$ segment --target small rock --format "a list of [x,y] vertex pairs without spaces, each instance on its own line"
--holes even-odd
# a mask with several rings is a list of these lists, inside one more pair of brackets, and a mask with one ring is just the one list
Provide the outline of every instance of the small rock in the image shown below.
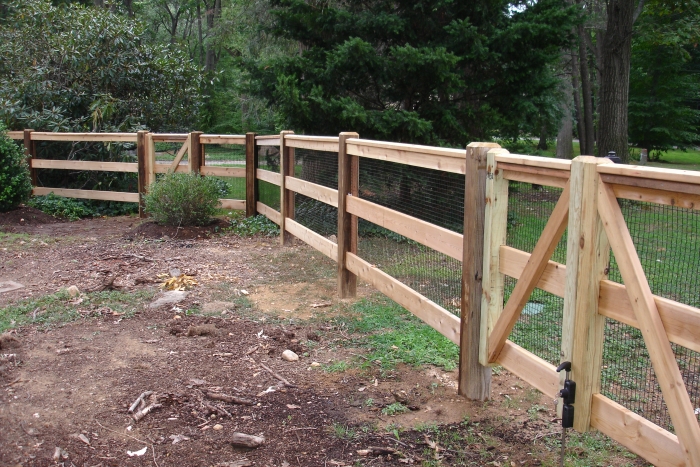
[[173,316],[174,321],[175,320],[179,320],[182,319],[182,316],[178,315],[177,315]]
[[67,290],[71,298],[72,297],[73,298],[79,295],[80,293],[80,292],[77,286],[73,285],[67,289]]
[[189,292],[183,291],[167,291],[162,294],[159,298],[152,302],[148,307],[152,309],[157,308],[161,306],[175,304],[180,302],[184,300],[187,296]]
[[282,354],[282,359],[290,362],[297,361],[299,360],[299,356],[294,352],[290,350],[285,350]]
[[170,272],[171,277],[177,278],[178,277],[181,275],[181,271],[177,268],[172,268],[174,269],[170,269],[169,274]]
[[223,429],[223,426],[220,424],[216,424],[213,426],[213,430],[218,431]]
[[318,362],[312,362],[311,365],[313,367],[319,367],[322,365]]

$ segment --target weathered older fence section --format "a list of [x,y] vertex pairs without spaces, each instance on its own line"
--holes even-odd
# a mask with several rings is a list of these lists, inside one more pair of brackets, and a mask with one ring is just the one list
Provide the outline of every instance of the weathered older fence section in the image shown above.
[[[27,131],[11,133],[11,137],[24,140],[32,170],[51,169],[124,171],[139,173],[138,194],[36,187],[33,193],[138,202],[158,173],[186,171],[241,180],[240,199],[222,198],[224,208],[245,209],[247,216],[262,214],[280,226],[282,245],[296,237],[337,262],[339,297],[355,296],[357,279],[366,281],[460,346],[459,393],[476,400],[490,398],[490,367],[498,363],[550,397],[557,398],[564,379],[555,370],[560,361],[572,362],[571,378],[577,382],[575,429],[581,432],[596,428],[658,466],[700,466],[700,284],[697,263],[686,258],[700,258],[700,173],[616,165],[605,159],[582,156],[572,161],[516,155],[491,143],[473,143],[463,150],[364,140],[354,132],[332,137],[298,135],[287,131],[272,136],[183,134],[56,134]],[[136,163],[118,163],[42,160],[36,152],[36,140],[73,141],[127,141],[137,144]],[[166,143],[176,145],[169,156],[162,150]]]

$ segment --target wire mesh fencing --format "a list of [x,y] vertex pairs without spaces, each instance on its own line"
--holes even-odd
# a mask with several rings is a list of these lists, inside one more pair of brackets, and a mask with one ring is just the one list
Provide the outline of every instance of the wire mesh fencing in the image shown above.
[[[700,307],[700,213],[696,211],[672,206],[665,206],[629,200],[618,200],[652,292],[656,295],[695,307]],[[673,432],[673,427],[641,331],[609,318],[606,324],[601,381],[601,393],[660,426]],[[672,343],[672,347],[692,403],[694,408],[700,408],[700,353]],[[615,258],[611,255],[608,279],[623,283]],[[696,415],[700,416],[700,410],[696,410]]]
[[[207,144],[203,146],[204,162],[205,166],[210,167],[218,167],[245,168],[246,158],[245,149],[245,145]],[[209,176],[216,180],[219,191],[219,197],[223,199],[235,199],[240,200],[246,198],[246,181],[245,177]]]
[[[299,179],[333,189],[338,189],[338,153],[295,148],[295,177]],[[300,194],[295,193],[295,220],[306,227],[319,234],[330,238],[337,243],[333,236],[337,236],[338,214],[338,208]]]
[[[556,365],[560,363],[563,310],[564,299],[541,289],[535,288],[523,310],[510,336],[512,341],[550,363]],[[562,192],[559,188],[510,181],[509,186],[508,209],[507,245],[522,251],[532,252]],[[566,264],[566,232],[554,251],[551,260],[562,264]],[[504,283],[504,304],[508,301],[517,281],[515,278],[506,277]]]
[[[465,180],[463,175],[372,159],[361,158],[359,165],[359,197],[369,201],[459,233],[463,231],[464,190]],[[376,224],[360,219],[359,224],[358,255],[454,314],[459,314],[461,289],[461,262],[402,236]]]
[[[258,163],[257,168],[266,170],[280,174],[280,152],[278,146],[259,146]],[[257,179],[256,182],[258,185],[258,198],[260,202],[272,208],[277,211],[280,211],[280,205],[281,201],[280,194],[280,187],[266,181]]]

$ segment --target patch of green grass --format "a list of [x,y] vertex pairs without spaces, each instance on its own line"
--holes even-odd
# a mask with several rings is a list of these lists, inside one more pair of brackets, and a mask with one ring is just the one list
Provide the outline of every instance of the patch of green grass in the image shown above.
[[348,362],[340,360],[327,364],[322,367],[324,371],[331,373],[335,373],[344,372],[348,370],[350,366]]
[[335,421],[331,427],[331,431],[334,436],[340,439],[347,440],[354,440],[357,436],[357,431],[349,427],[350,426],[340,424]]
[[382,414],[390,416],[405,413],[409,411],[408,407],[399,402],[390,404],[382,409]]
[[125,317],[133,316],[144,302],[153,297],[154,292],[149,290],[143,290],[131,293],[127,293],[119,291],[108,291],[88,293],[72,299],[66,290],[62,290],[56,293],[36,298],[26,299],[10,305],[0,308],[0,332],[31,324],[39,324],[44,327],[48,327],[74,321],[82,316],[80,311],[84,311],[88,316],[91,311],[105,306],[118,313],[123,313]]
[[458,361],[458,347],[453,343],[391,300],[381,295],[361,300],[352,305],[349,313],[335,319],[339,324],[346,326],[347,331],[359,335],[352,344],[368,347],[367,361],[362,365],[367,366],[378,360],[383,368],[392,368],[400,363],[416,366],[429,364],[441,367],[449,371],[455,369]]

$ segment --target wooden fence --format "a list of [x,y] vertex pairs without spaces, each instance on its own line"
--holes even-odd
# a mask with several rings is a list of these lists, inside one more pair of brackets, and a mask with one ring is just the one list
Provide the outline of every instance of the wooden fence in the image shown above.
[[[303,136],[284,131],[279,135],[206,135],[198,132],[180,135],[139,134],[99,135],[49,134],[27,131],[10,135],[24,141],[30,155],[35,154],[32,143],[43,140],[122,141],[137,142],[138,164],[31,160],[32,170],[43,168],[126,171],[139,173],[139,192],[145,192],[157,173],[186,170],[208,175],[246,178],[246,200],[222,200],[225,207],[245,210],[248,217],[260,213],[281,226],[280,242],[285,245],[294,236],[337,262],[339,297],[355,296],[357,278],[368,282],[460,347],[459,392],[474,400],[490,398],[490,367],[498,363],[550,397],[557,397],[564,381],[553,365],[508,339],[535,287],[565,299],[561,334],[561,360],[572,362],[571,378],[577,382],[575,430],[599,430],[657,466],[700,466],[700,427],[670,342],[700,353],[700,309],[653,295],[617,199],[700,210],[700,173],[616,165],[605,159],[582,156],[571,161],[511,154],[494,143],[473,143],[461,150],[364,140],[355,133],[342,133],[337,137]],[[464,235],[363,199],[359,192],[359,166],[365,158],[465,175]],[[358,221],[362,218],[462,262],[462,288],[459,317],[357,255]],[[601,370],[606,318],[640,329],[674,427],[675,435],[601,394]],[[506,245],[510,180],[563,189],[559,198],[531,254]],[[305,180],[295,175],[295,148],[337,154],[338,190]],[[338,209],[338,238],[328,238],[295,221],[295,192]],[[206,167],[205,144],[230,144],[246,146],[246,168]],[[139,200],[137,193],[116,194],[36,187],[35,195],[52,191],[60,195],[101,199]],[[156,164],[154,143],[169,141],[184,143],[172,163]],[[280,187],[280,210],[262,203],[257,194],[260,181]],[[279,172],[259,167],[259,150],[266,146],[279,147]],[[566,265],[551,261],[552,252],[568,228]],[[607,278],[612,250],[625,285]],[[503,301],[505,276],[518,280],[507,301]],[[189,156],[187,168],[179,163],[187,152]]]

